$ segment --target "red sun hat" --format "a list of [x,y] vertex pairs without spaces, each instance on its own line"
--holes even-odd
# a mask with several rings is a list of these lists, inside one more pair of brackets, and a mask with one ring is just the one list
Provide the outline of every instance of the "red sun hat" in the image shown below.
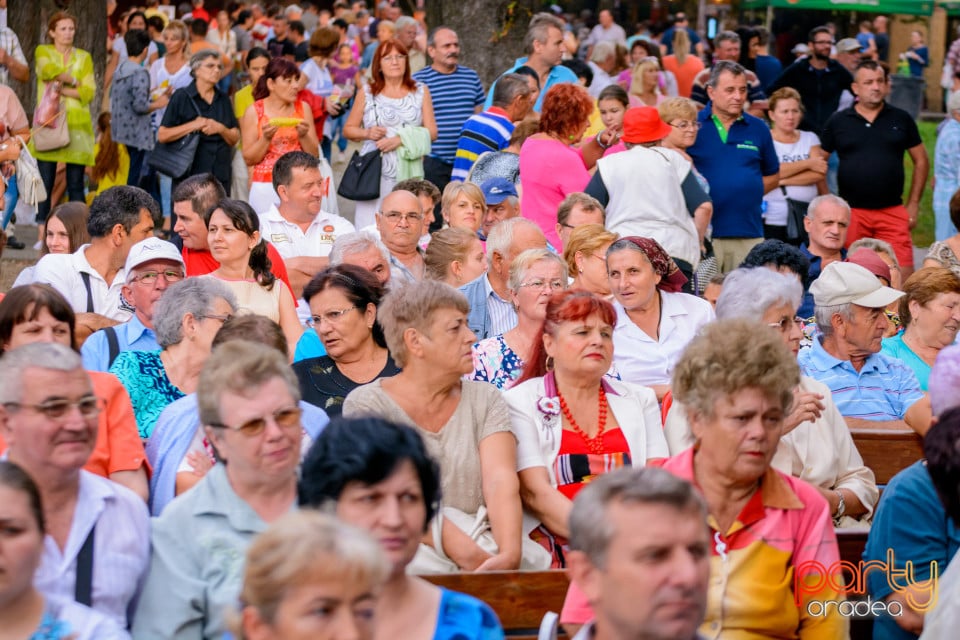
[[638,144],[657,141],[667,137],[673,128],[661,120],[658,110],[654,107],[645,106],[631,108],[626,111],[623,122],[623,132],[620,139],[625,143]]

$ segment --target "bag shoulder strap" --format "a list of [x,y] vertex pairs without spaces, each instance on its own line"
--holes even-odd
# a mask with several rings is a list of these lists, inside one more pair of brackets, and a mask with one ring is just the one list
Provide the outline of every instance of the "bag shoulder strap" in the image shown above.
[[789,198],[788,193],[785,186],[783,185],[778,185],[778,187],[782,193],[784,197],[785,198]]
[[96,525],[94,524],[87,536],[77,556],[75,591],[75,601],[86,606],[91,606],[92,602],[92,589],[95,533]]
[[83,281],[86,290],[87,298],[86,310],[89,314],[94,312],[94,306],[92,290],[90,279],[90,274],[86,272],[80,272],[80,275]]
[[115,327],[111,326],[104,329],[108,345],[108,368],[112,365],[119,354],[120,350],[117,333]]

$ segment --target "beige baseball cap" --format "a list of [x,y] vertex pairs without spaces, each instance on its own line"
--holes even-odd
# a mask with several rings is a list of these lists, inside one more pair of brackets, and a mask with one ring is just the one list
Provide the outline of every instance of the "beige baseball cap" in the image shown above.
[[810,287],[816,306],[832,306],[850,303],[869,308],[878,308],[885,307],[900,298],[905,294],[892,288],[882,285],[875,275],[862,266],[846,262],[833,262],[826,267]]
[[847,53],[856,51],[859,52],[862,48],[859,42],[853,38],[843,38],[835,44],[838,53]]

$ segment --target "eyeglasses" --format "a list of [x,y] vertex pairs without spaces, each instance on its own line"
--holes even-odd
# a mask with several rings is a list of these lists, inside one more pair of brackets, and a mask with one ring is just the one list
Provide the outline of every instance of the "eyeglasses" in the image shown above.
[[791,329],[791,324],[802,330],[804,323],[804,319],[799,317],[790,318],[784,317],[781,320],[775,323],[767,323],[769,327],[777,329],[782,333],[786,333]]
[[298,407],[286,407],[278,410],[267,416],[252,419],[238,426],[233,427],[220,423],[211,423],[209,426],[216,428],[223,428],[238,432],[247,437],[254,437],[261,434],[265,429],[267,425],[267,421],[270,417],[277,426],[284,429],[299,428],[301,425],[302,410]]
[[670,123],[670,126],[680,130],[699,130],[702,126],[700,122],[696,121],[682,121],[675,123]]
[[184,273],[180,271],[170,270],[162,271],[149,271],[141,273],[131,278],[131,282],[136,282],[148,286],[155,284],[158,278],[162,276],[166,282],[170,283],[179,281],[183,279]]
[[198,316],[197,315],[198,319],[211,319],[219,321],[223,323],[233,318],[233,314],[217,315],[219,314],[204,314]]
[[308,326],[312,327],[319,326],[324,319],[329,324],[337,324],[345,314],[352,310],[360,308],[357,306],[352,306],[344,309],[329,311],[320,315],[313,315],[307,319]]
[[387,221],[393,225],[397,225],[402,221],[408,222],[410,224],[415,224],[419,222],[423,219],[423,215],[416,213],[404,213],[392,211],[393,212],[381,212],[381,214]]
[[408,57],[405,55],[396,54],[396,55],[385,56],[381,58],[382,61],[389,62],[402,62]]
[[15,410],[30,409],[43,414],[51,420],[61,419],[67,415],[71,408],[76,407],[85,419],[95,418],[103,410],[103,403],[101,399],[93,395],[86,395],[75,401],[71,401],[64,399],[51,399],[35,405],[16,403],[4,403],[4,407]]
[[522,283],[518,286],[522,288],[527,287],[540,290],[558,291],[564,289],[566,284],[562,279],[556,279],[548,281],[538,279]]

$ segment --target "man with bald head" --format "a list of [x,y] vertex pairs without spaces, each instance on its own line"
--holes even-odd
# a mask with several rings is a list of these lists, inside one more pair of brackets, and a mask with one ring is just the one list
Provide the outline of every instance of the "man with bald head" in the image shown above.
[[382,240],[390,253],[391,279],[394,283],[415,281],[422,279],[424,274],[424,265],[423,252],[419,246],[419,239],[426,231],[423,209],[420,200],[412,192],[402,190],[392,192],[382,199],[380,209],[376,214],[376,225]]
[[529,249],[546,248],[546,238],[538,226],[530,220],[520,217],[505,219],[493,227],[487,239],[487,253],[488,269],[486,273],[460,288],[467,298],[470,305],[468,324],[479,340],[505,333],[516,326],[518,318],[508,290],[507,283],[512,262],[522,252]]

